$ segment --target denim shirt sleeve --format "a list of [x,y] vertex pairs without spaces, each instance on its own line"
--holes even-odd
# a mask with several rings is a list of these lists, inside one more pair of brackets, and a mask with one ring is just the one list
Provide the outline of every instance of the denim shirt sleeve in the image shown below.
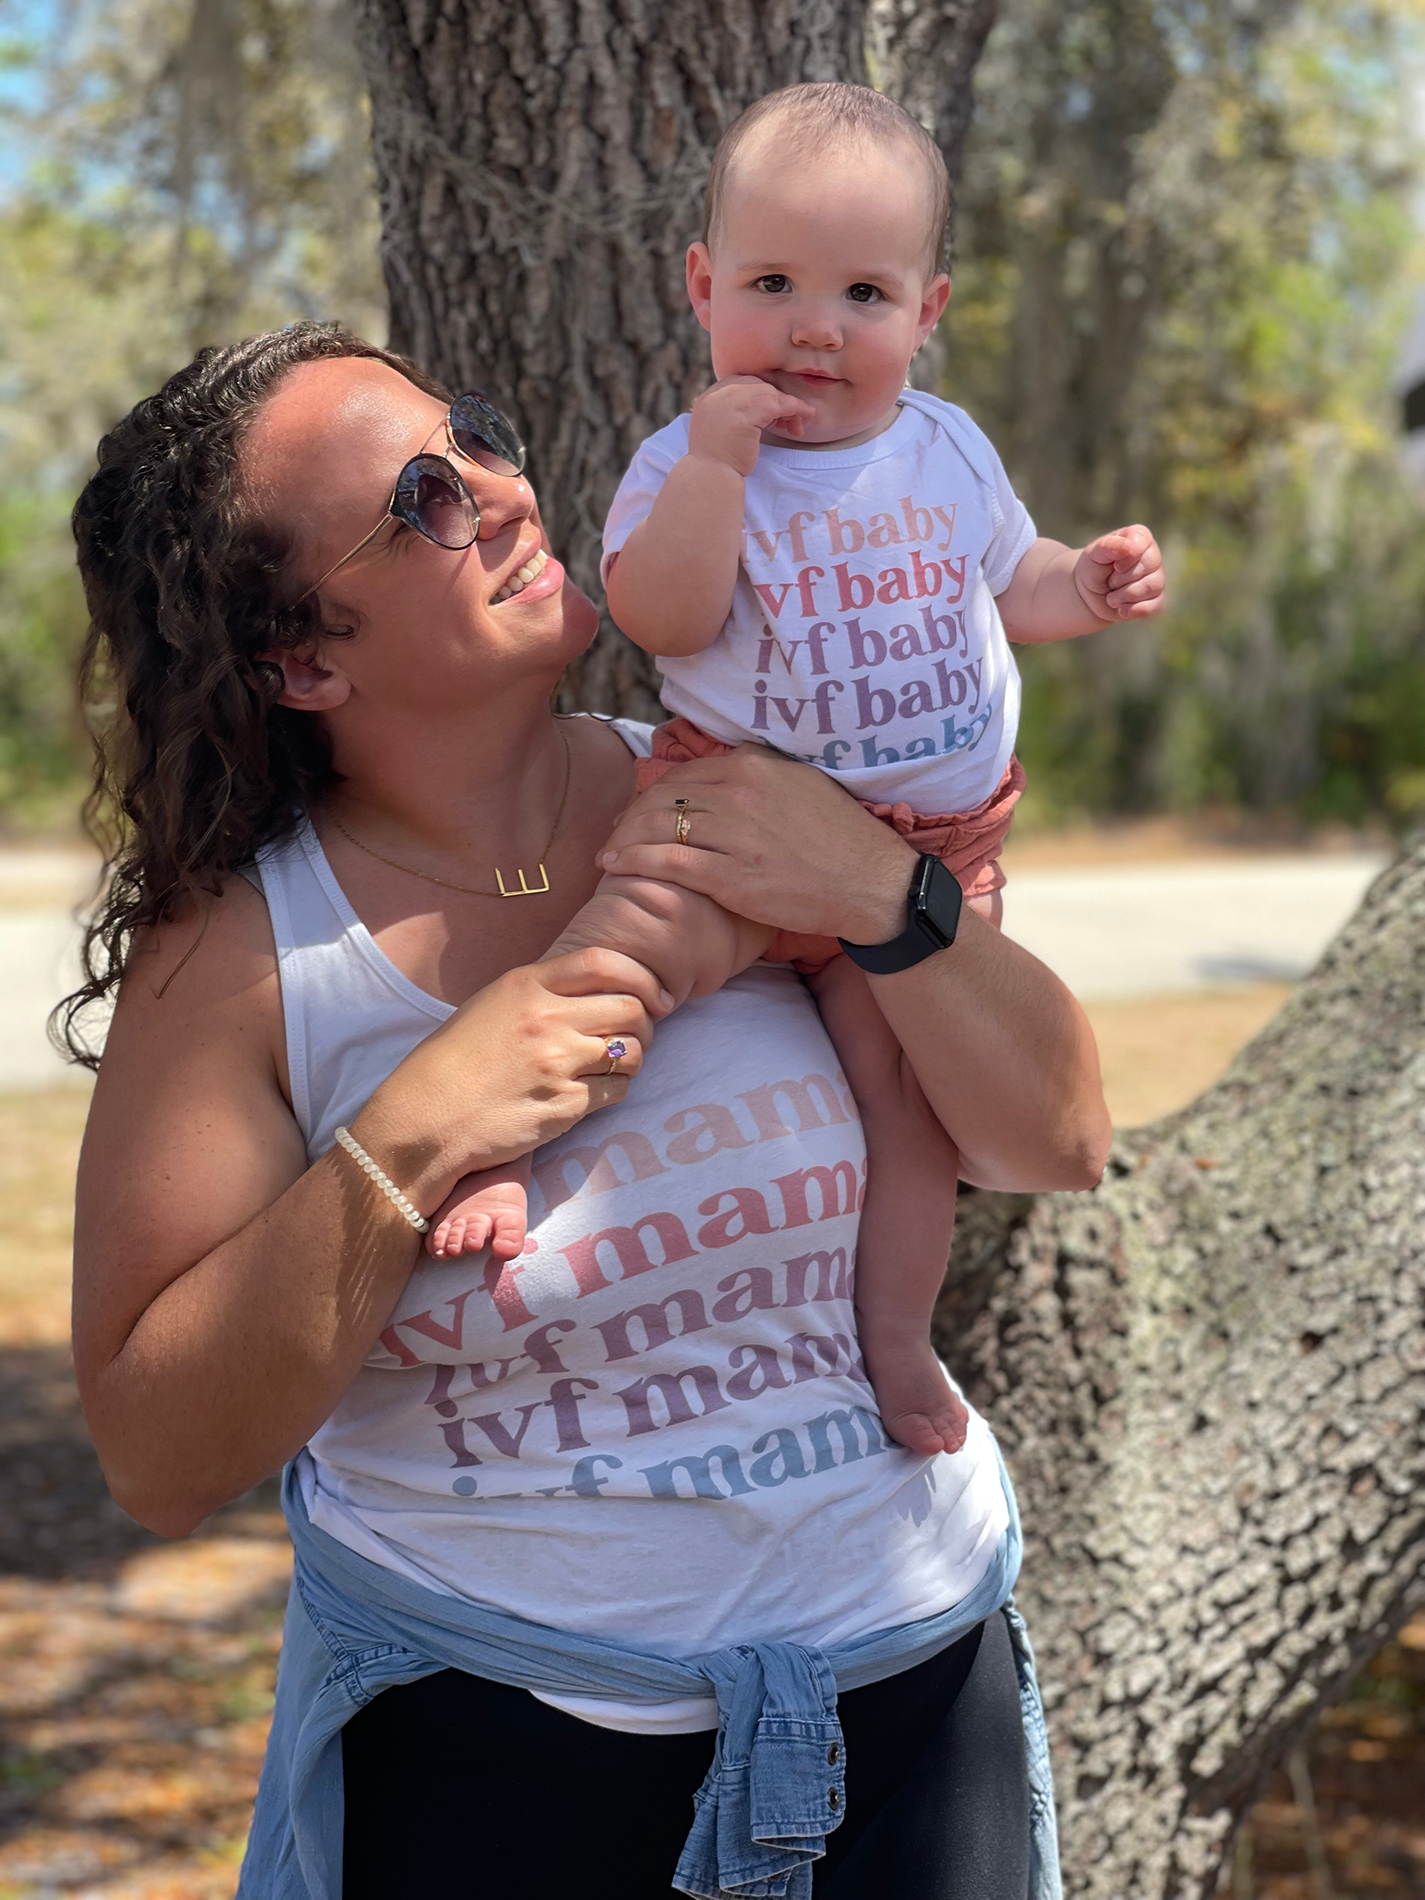
[[1008,1618],[1018,1672],[1030,1787],[1032,1900],[1062,1900],[1046,1732],[1027,1633],[1009,1595],[1019,1568],[1019,1523],[1007,1477],[1010,1525],[986,1577],[952,1612],[825,1650],[788,1643],[738,1646],[691,1659],[672,1659],[533,1624],[485,1605],[435,1594],[347,1550],[309,1524],[290,1468],[283,1499],[292,1530],[297,1563],[286,1618],[273,1723],[237,1900],[340,1900],[344,1806],[340,1732],[351,1715],[381,1691],[452,1666],[522,1688],[656,1699],[715,1689],[720,1714],[714,1761],[695,1801],[694,1820],[671,1887],[702,1900],[811,1899],[813,1864],[845,1814],[844,1746],[836,1710],[837,1693],[925,1661],[998,1609]]

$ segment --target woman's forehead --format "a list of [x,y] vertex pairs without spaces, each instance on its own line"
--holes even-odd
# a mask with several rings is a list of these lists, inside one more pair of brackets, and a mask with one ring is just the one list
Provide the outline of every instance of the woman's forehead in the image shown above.
[[342,466],[369,458],[383,463],[392,454],[400,460],[415,452],[444,414],[444,404],[419,389],[387,364],[365,359],[341,358],[302,363],[287,375],[260,408],[247,435],[242,459],[250,482],[281,481],[285,466],[300,458],[307,469],[317,462]]

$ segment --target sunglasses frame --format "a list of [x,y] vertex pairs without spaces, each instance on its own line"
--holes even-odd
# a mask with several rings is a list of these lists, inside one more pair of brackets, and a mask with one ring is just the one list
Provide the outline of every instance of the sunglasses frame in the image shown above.
[[[461,552],[476,542],[481,522],[481,511],[465,480],[447,454],[433,454],[424,449],[401,466],[386,507],[375,526],[292,603],[294,607],[302,604],[322,587],[331,576],[362,552],[392,519],[402,520],[433,545]],[[459,396],[451,404],[442,423],[448,449],[486,472],[516,478],[523,474],[527,451],[505,416],[478,391]],[[421,474],[429,472],[421,464],[439,463],[469,504],[473,518],[469,540],[455,545],[439,540],[421,524],[413,504],[405,500],[403,489],[413,487]],[[491,469],[461,449],[455,439],[452,418],[463,403],[474,403],[495,417],[509,432],[510,443],[517,455],[495,457],[508,465],[506,469]]]

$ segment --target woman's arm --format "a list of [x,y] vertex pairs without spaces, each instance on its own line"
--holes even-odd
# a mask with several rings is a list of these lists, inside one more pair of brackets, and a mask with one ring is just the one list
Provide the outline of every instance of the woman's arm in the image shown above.
[[[1076,999],[1044,965],[966,906],[952,947],[895,976],[871,976],[870,986],[936,1114],[959,1147],[961,1177],[980,1186],[1007,1191],[1088,1188],[1098,1181],[1106,1161],[1111,1134],[1092,1031]],[[897,904],[883,915],[879,940],[885,941],[905,927],[907,868]]]
[[[94,1096],[79,1172],[75,1262],[74,1355],[87,1418],[114,1496],[139,1521],[164,1535],[181,1535],[288,1459],[330,1413],[385,1323],[416,1258],[418,1235],[340,1149],[309,1165],[281,1083],[282,1020],[272,941],[262,900],[236,883],[206,917],[169,925],[137,954],[125,978]],[[406,1058],[353,1121],[353,1133],[424,1213],[432,1212],[464,1173],[528,1151],[627,1091],[626,1075],[601,1076],[604,1034],[624,1034],[631,1046],[624,1068],[636,1071],[655,1019],[667,1006],[650,974],[628,959],[593,949],[511,972],[480,992]]]
[[[871,978],[872,988],[940,1121],[960,1149],[965,1179],[1003,1190],[1088,1187],[1101,1174],[1111,1136],[1091,1030],[1075,998],[1038,960],[966,909],[954,946],[895,976]],[[782,929],[875,944],[900,934],[916,852],[823,774],[750,744],[728,756],[680,764],[629,807],[599,861],[605,871],[663,879],[709,895],[725,908]],[[672,844],[674,796],[691,799],[689,846]]]

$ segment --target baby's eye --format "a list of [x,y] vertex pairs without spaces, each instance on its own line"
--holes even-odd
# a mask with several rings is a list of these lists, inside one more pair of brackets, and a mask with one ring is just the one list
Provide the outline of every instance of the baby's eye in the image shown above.
[[868,283],[861,282],[851,285],[846,294],[851,301],[864,304],[870,304],[881,300],[882,294],[878,288]]
[[784,274],[773,273],[763,275],[754,281],[754,287],[769,295],[781,295],[790,288],[789,280]]

